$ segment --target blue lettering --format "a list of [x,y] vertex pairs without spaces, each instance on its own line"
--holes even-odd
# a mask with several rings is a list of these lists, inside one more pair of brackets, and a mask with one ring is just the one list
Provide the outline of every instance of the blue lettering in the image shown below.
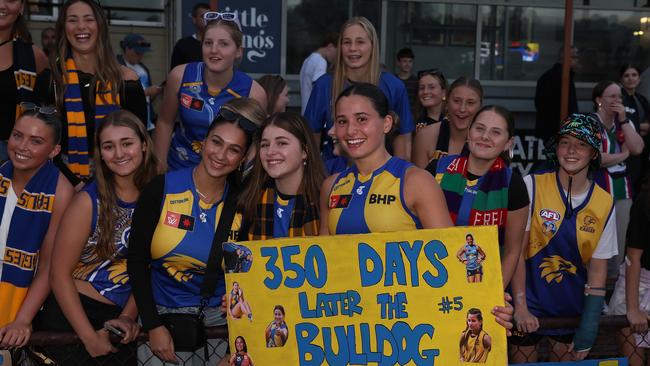
[[419,273],[417,263],[419,256],[420,252],[422,249],[423,244],[422,240],[415,240],[412,247],[411,247],[407,241],[400,242],[400,246],[409,261],[410,265],[411,283],[413,287],[419,286]]
[[434,240],[427,243],[424,247],[424,251],[427,258],[438,272],[437,276],[434,276],[430,271],[426,271],[423,275],[423,278],[428,285],[434,288],[440,288],[448,281],[448,273],[444,265],[440,261],[448,256],[448,253],[443,243],[437,240]]
[[309,306],[307,296],[305,292],[300,292],[298,295],[299,305],[301,316],[302,318],[307,319],[314,318],[318,318],[317,312],[315,310],[309,309]]
[[335,293],[319,293],[316,295],[315,308],[311,310],[306,292],[302,292],[298,294],[299,305],[301,314],[304,319],[327,317],[339,315],[346,315],[351,317],[355,314],[361,314],[363,309],[359,304],[361,300],[360,294],[354,290],[348,290],[347,292]]
[[[378,253],[369,245],[365,243],[359,243],[358,247],[359,267],[361,278],[361,283],[364,288],[379,283],[383,274],[383,263]],[[372,261],[372,271],[368,271],[368,261]]]
[[[299,364],[307,366],[319,366],[323,363],[325,356],[322,348],[312,344],[313,341],[319,333],[319,329],[316,325],[309,323],[300,323],[295,325],[295,331],[299,356]],[[309,360],[307,357],[308,353],[310,355]]]
[[334,348],[332,345],[332,341],[331,328],[327,327],[322,328],[323,339],[324,343],[325,355],[328,364],[333,365],[347,365],[349,361],[348,337],[355,339],[355,334],[353,325],[348,327],[349,334],[346,335],[345,327],[341,326],[336,326],[334,329],[339,350],[338,354],[334,354]]
[[[312,245],[307,250],[305,257],[305,273],[307,282],[316,288],[322,288],[326,284],[328,275],[326,258],[321,247],[316,245]],[[318,275],[316,271],[316,266],[318,269]]]
[[395,242],[388,242],[385,249],[386,255],[386,270],[384,282],[385,286],[393,286],[393,277],[396,276],[397,278],[397,282],[401,285],[406,285],[406,281],[405,266],[400,248],[399,243]]

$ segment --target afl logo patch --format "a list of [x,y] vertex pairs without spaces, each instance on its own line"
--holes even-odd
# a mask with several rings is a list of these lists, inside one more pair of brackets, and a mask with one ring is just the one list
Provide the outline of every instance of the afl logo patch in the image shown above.
[[331,197],[330,195],[329,207],[330,209],[339,208],[347,208],[350,202],[352,195],[332,195]]
[[557,231],[558,228],[556,222],[561,219],[561,215],[556,211],[547,209],[543,209],[538,213],[543,220],[542,226],[543,228],[543,233],[549,235],[554,235]]
[[551,210],[546,209],[542,209],[539,213],[540,217],[541,217],[546,220],[551,220],[556,221],[560,220],[561,216],[558,212]]

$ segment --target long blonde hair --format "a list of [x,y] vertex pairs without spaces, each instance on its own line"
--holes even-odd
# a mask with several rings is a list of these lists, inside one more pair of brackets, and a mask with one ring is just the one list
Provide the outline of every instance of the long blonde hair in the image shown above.
[[345,85],[347,78],[346,67],[343,60],[342,50],[343,36],[346,29],[354,25],[358,25],[363,28],[372,44],[372,48],[370,58],[366,66],[364,76],[362,80],[355,80],[355,82],[363,82],[378,85],[381,73],[381,69],[379,59],[379,40],[374,26],[366,17],[354,17],[345,22],[341,27],[337,50],[337,57],[334,69],[334,75],[332,83],[332,100],[335,100],[340,93],[345,89]]
[[[113,100],[117,100],[117,96],[122,87],[123,83],[120,66],[113,51],[109,37],[108,21],[102,9],[95,1],[89,0],[70,0],[64,4],[55,25],[56,37],[56,52],[50,59],[50,65],[53,79],[55,84],[54,88],[56,99],[57,110],[66,110],[63,108],[64,100],[64,94],[66,86],[65,79],[65,63],[67,58],[71,56],[72,51],[66,36],[65,28],[67,12],[71,5],[81,2],[87,4],[92,9],[97,25],[97,42],[95,48],[96,55],[95,62],[95,73],[90,85],[95,85],[98,80],[100,83],[100,89],[105,89],[107,84],[110,84]],[[95,87],[90,87],[89,91],[92,95],[95,91]]]

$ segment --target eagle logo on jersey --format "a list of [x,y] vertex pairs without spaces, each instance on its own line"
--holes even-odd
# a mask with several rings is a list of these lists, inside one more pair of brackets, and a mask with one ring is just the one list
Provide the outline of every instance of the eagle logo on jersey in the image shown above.
[[178,254],[165,258],[163,266],[174,279],[179,282],[187,282],[193,277],[195,273],[205,270],[205,263],[187,255]]
[[543,233],[547,235],[554,235],[557,231],[557,221],[561,220],[561,215],[556,211],[547,209],[543,209],[539,211],[540,217],[544,220],[542,225],[543,227]]
[[583,224],[584,225],[580,226],[580,230],[585,232],[594,233],[595,229],[592,225],[596,224],[597,220],[593,217],[588,215],[583,219]]
[[576,266],[572,263],[558,255],[554,255],[550,257],[544,258],[543,262],[539,266],[539,268],[542,269],[541,276],[543,278],[549,283],[553,281],[560,283],[563,279],[564,275],[572,274],[575,275],[577,271]]
[[192,151],[198,154],[200,154],[200,153],[202,149],[202,141],[192,141],[191,145]]
[[122,260],[113,263],[109,266],[108,271],[108,279],[115,284],[126,284],[129,278],[127,273],[126,260]]

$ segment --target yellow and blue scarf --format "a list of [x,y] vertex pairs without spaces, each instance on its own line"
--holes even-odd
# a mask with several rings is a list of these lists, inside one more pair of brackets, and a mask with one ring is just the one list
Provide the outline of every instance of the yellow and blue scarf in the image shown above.
[[[68,126],[68,163],[70,171],[83,178],[87,178],[91,177],[87,129],[87,123],[84,112],[83,102],[81,96],[81,89],[79,83],[79,72],[73,58],[69,57],[65,63],[66,86],[64,94],[64,101]],[[110,83],[97,81],[95,88],[95,126],[98,127],[106,116],[113,111],[120,109],[120,103],[119,96],[114,100]]]

